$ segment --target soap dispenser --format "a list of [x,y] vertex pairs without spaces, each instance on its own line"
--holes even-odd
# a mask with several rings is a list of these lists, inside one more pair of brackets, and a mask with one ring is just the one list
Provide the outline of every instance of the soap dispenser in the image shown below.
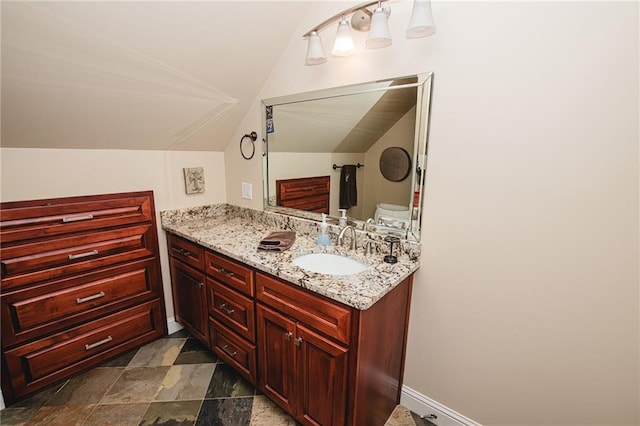
[[322,221],[320,224],[320,233],[317,238],[317,244],[321,246],[326,246],[330,244],[330,238],[327,232],[326,214],[322,212]]
[[341,216],[339,219],[339,225],[342,226],[346,226],[348,222],[347,223],[346,209],[337,209],[341,212]]

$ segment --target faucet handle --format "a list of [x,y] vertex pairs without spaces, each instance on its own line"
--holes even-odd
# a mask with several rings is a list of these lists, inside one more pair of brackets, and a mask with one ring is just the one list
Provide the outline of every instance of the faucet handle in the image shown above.
[[367,238],[367,239],[364,246],[364,252],[365,256],[370,255],[372,255],[374,250],[373,249],[373,239],[369,238]]

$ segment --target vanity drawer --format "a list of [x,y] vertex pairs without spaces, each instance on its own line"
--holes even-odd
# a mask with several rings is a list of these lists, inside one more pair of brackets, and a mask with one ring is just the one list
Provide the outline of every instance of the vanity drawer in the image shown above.
[[250,299],[214,280],[207,278],[209,314],[239,335],[252,342],[255,342],[255,315],[254,302]]
[[29,284],[48,279],[52,279],[126,261],[155,255],[152,241],[155,241],[154,229],[152,225],[142,225],[112,230],[19,245],[4,247],[0,250],[0,254],[2,269],[2,289],[6,291],[11,288]]
[[104,315],[130,304],[157,296],[160,281],[154,259],[150,259],[73,277],[43,283],[33,287],[2,294],[0,308],[2,323],[3,345],[9,347],[46,333],[51,333],[72,325]]
[[206,250],[205,255],[205,272],[209,275],[239,291],[251,297],[255,294],[254,285],[254,274],[252,269],[237,262]]
[[162,314],[159,301],[152,301],[82,325],[5,352],[6,364],[16,397],[30,393],[62,379],[73,373],[98,364],[115,355],[164,335]]
[[258,300],[298,320],[324,334],[344,343],[349,344],[351,328],[351,321],[352,313],[350,309],[342,305],[279,280],[261,273],[256,273],[256,296]]
[[214,319],[210,319],[211,344],[214,352],[224,360],[231,365],[254,385],[257,385],[256,362],[256,346],[245,341],[223,325]]
[[186,240],[182,239],[168,233],[168,247],[169,255],[174,257],[191,266],[199,270],[204,269],[204,250],[196,244]]
[[141,192],[142,193],[93,196],[91,202],[76,196],[64,199],[50,199],[24,202],[11,202],[3,203],[0,212],[0,237],[4,245],[14,241],[54,236],[110,227],[129,225],[151,221],[154,214],[154,207],[151,193]]

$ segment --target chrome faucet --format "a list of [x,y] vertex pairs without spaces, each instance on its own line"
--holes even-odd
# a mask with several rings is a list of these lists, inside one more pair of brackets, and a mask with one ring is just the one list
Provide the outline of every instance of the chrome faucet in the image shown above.
[[351,242],[350,249],[355,251],[356,247],[356,236],[355,227],[351,225],[346,225],[340,232],[338,236],[337,241],[338,245],[342,246],[343,243],[344,235],[348,229],[349,230],[351,231]]

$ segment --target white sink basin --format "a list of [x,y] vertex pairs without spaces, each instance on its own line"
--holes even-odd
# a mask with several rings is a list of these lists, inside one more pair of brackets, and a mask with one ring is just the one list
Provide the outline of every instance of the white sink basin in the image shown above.
[[313,272],[331,275],[350,275],[359,273],[369,268],[368,266],[356,260],[340,255],[325,253],[313,253],[300,256],[293,259],[293,263],[300,268]]

